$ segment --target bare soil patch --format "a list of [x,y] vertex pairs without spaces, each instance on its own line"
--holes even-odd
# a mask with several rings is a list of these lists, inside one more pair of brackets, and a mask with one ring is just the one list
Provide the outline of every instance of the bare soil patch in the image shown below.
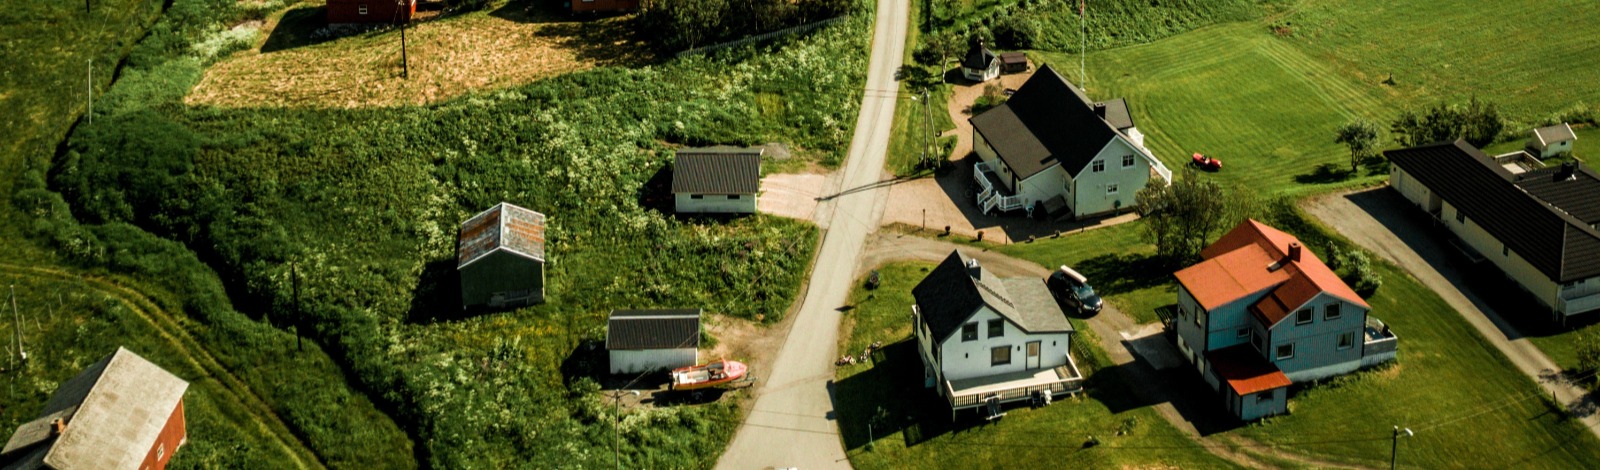
[[631,15],[580,21],[564,15],[531,9],[526,2],[514,2],[496,10],[415,23],[405,31],[409,73],[402,71],[401,32],[395,28],[333,39],[323,37],[325,6],[297,6],[270,19],[263,38],[254,48],[234,54],[209,68],[200,82],[185,99],[187,104],[229,107],[263,107],[296,106],[346,108],[430,103],[475,91],[513,86],[552,76],[607,65],[636,65],[650,62],[655,58],[643,44],[634,40],[627,26]]

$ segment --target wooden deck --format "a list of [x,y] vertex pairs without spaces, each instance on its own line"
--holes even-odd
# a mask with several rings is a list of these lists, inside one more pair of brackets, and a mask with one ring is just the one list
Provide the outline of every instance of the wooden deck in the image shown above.
[[979,407],[991,399],[997,399],[1002,403],[1031,399],[1035,393],[1048,389],[1055,397],[1082,392],[1083,378],[1069,355],[1067,364],[1053,368],[1018,372],[978,378],[945,382],[945,394],[949,399],[953,410]]

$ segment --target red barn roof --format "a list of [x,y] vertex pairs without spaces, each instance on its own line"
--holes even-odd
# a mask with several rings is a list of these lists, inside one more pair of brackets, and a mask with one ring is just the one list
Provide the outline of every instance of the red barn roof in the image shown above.
[[[1179,271],[1175,275],[1201,306],[1209,310],[1222,306],[1266,289],[1273,289],[1268,295],[1251,306],[1250,311],[1268,326],[1273,325],[1320,293],[1325,293],[1365,308],[1371,307],[1345,283],[1312,252],[1303,248],[1296,237],[1254,220],[1246,220],[1201,252],[1204,261]],[[1298,247],[1298,258],[1290,258],[1291,247]]]

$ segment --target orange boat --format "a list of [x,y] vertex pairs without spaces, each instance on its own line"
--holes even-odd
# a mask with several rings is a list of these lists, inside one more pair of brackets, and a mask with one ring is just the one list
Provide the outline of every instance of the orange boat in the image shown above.
[[672,383],[668,386],[670,390],[694,390],[719,387],[739,380],[745,376],[748,370],[744,363],[723,359],[714,362],[676,369],[671,372]]

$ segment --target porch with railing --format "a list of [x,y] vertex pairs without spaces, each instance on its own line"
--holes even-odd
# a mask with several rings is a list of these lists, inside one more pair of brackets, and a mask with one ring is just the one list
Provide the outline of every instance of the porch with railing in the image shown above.
[[1082,392],[1083,378],[1069,355],[1065,364],[1055,368],[1017,372],[986,377],[949,381],[944,381],[944,390],[953,410],[973,408],[983,406],[992,400],[1003,403],[1032,399],[1035,394],[1048,389],[1054,398]]
[[1396,359],[1397,354],[1398,338],[1381,320],[1368,316],[1363,335],[1364,341],[1362,355],[1362,367],[1366,367]]
[[974,178],[979,187],[976,203],[984,214],[991,214],[994,210],[1007,211],[1025,209],[1031,213],[1032,209],[1020,195],[1011,194],[1011,190],[1007,190],[989,165],[985,162],[980,161],[975,163],[974,172]]

